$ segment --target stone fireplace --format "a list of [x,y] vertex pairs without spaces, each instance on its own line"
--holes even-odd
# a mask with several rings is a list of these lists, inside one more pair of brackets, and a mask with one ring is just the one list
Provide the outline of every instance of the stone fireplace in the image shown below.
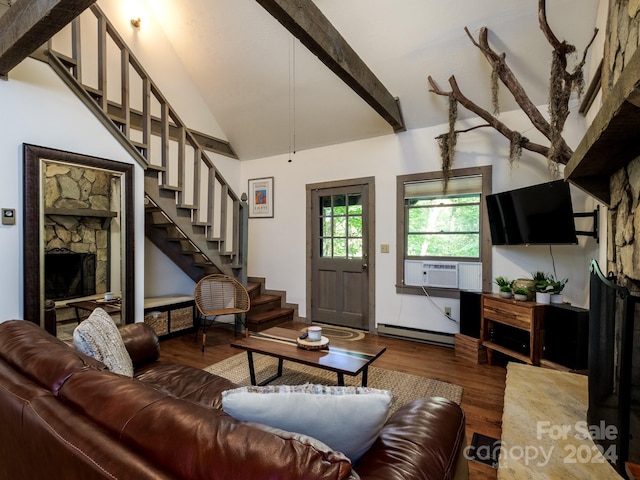
[[565,177],[607,205],[608,211],[607,265],[602,265],[602,271],[613,273],[617,278],[617,283],[633,292],[640,292],[640,242],[635,242],[635,237],[640,234],[640,143],[637,133],[640,122],[640,52],[637,47],[640,42],[640,2],[627,0],[610,0],[600,80],[602,95],[602,105],[565,170]]
[[[110,264],[112,260],[111,237],[111,222],[119,208],[114,208],[112,202],[120,197],[114,194],[115,186],[112,173],[102,170],[50,161],[45,161],[43,170],[45,190],[44,231],[45,273],[45,297],[55,300],[61,300],[103,293],[111,289],[110,274]],[[68,283],[66,292],[64,283]]]
[[[599,421],[616,428],[617,434],[613,446],[618,456],[616,467],[620,473],[624,473],[624,461],[640,462],[640,240],[640,203],[640,140],[638,133],[640,122],[640,3],[636,0],[610,0],[601,76],[602,104],[565,170],[565,177],[607,205],[608,209],[607,225],[606,262],[600,275],[592,274],[590,296],[589,403],[589,422],[593,424]],[[596,437],[595,441],[605,448],[609,448]]]

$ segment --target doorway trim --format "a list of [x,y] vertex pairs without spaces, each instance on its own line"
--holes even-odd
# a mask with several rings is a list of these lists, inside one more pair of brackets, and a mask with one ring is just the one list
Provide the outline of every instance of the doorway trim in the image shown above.
[[307,320],[310,324],[312,288],[312,266],[313,244],[311,208],[312,208],[312,191],[340,187],[346,187],[358,185],[366,185],[368,189],[368,201],[367,207],[369,218],[369,232],[367,253],[368,273],[368,329],[370,333],[375,332],[376,319],[375,308],[376,250],[375,226],[376,222],[375,207],[375,177],[363,177],[357,178],[309,184],[306,185],[306,244],[305,248],[306,264],[306,310]]

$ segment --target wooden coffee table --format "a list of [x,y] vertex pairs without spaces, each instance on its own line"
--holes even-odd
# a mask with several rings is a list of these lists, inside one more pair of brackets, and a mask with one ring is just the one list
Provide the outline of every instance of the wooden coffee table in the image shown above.
[[[297,346],[296,339],[301,333],[300,331],[275,327],[258,333],[254,333],[247,337],[234,341],[231,346],[247,351],[251,383],[253,385],[265,385],[282,375],[283,360],[286,360],[336,372],[338,379],[338,385],[344,385],[344,374],[354,376],[362,373],[362,386],[367,386],[369,365],[386,351],[386,347],[374,345],[368,345],[363,342],[350,342],[331,339],[327,349],[317,350],[306,350]],[[253,357],[253,352],[278,358],[278,367],[277,374],[258,383],[256,379]]]

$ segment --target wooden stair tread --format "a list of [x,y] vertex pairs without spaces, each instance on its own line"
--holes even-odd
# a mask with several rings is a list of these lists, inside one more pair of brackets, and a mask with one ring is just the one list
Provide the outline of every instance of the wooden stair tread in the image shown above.
[[280,301],[281,297],[276,295],[261,294],[255,298],[251,300],[251,304],[257,306],[276,301]]
[[197,210],[198,208],[199,207],[193,204],[177,204],[177,208],[182,209],[193,210]]
[[193,265],[200,267],[211,267],[215,265],[211,262],[201,261],[195,261],[194,260]]
[[264,312],[252,314],[250,311],[247,315],[247,320],[256,323],[264,322],[287,315],[293,314],[294,310],[293,308],[281,307],[282,308],[277,308]]
[[160,187],[161,189],[169,191],[181,192],[182,191],[182,187],[166,184],[161,184]]
[[247,286],[246,288],[248,292],[250,297],[252,300],[257,297],[260,293],[261,284],[260,283],[252,282],[248,282]]

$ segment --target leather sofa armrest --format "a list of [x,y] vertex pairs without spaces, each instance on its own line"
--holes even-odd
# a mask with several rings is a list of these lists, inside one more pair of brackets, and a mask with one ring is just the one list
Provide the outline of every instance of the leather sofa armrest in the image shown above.
[[465,416],[461,408],[456,403],[444,398],[434,397],[415,400],[397,410],[387,421],[379,437],[373,445],[357,463],[354,468],[362,480],[382,480],[455,479],[468,478],[468,467],[466,459],[462,458],[465,444]]
[[159,339],[152,327],[142,322],[128,324],[123,326],[119,329],[126,348],[130,356],[135,369],[158,360],[160,353]]

